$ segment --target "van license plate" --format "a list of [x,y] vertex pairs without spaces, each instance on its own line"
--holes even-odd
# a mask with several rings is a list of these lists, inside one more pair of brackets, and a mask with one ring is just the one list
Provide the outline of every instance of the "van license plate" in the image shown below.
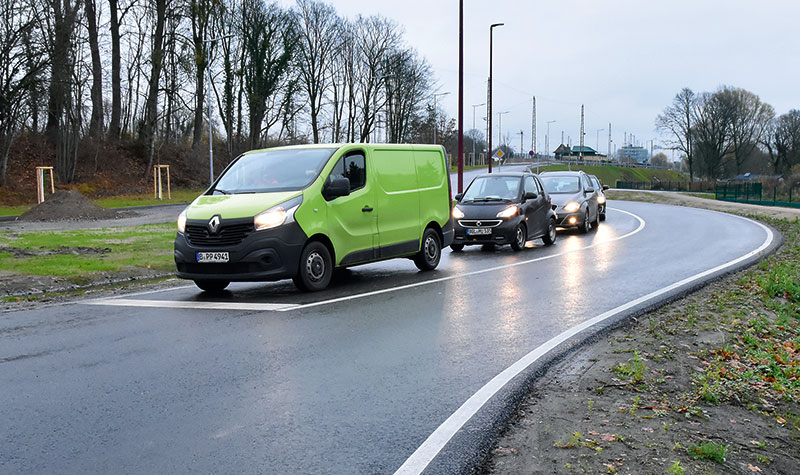
[[227,263],[229,260],[229,252],[196,252],[197,263]]
[[476,228],[472,229],[467,229],[466,231],[468,235],[491,235],[492,233],[492,229],[490,228]]

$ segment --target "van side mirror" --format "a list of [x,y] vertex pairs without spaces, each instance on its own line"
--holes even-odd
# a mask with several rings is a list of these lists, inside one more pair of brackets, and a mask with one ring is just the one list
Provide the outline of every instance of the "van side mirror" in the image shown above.
[[605,191],[609,190],[609,186],[607,185],[602,185],[603,192],[604,191]]
[[338,178],[327,182],[322,191],[322,195],[327,201],[341,196],[348,196],[350,193],[350,180],[345,177],[343,178]]
[[455,195],[454,198],[456,201],[460,202],[463,197],[463,193],[459,193]]
[[530,192],[526,192],[523,197],[524,200],[532,199],[536,199],[538,197],[537,193],[528,191]]

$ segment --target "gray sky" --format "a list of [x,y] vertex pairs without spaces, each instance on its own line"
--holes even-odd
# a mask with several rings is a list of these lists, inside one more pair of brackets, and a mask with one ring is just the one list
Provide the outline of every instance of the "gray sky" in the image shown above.
[[[742,87],[757,94],[780,114],[800,106],[800,41],[797,28],[800,17],[800,1],[682,0],[610,0],[606,1],[570,0],[542,2],[501,0],[489,1],[464,0],[465,68],[464,87],[465,129],[472,128],[472,105],[485,102],[488,71],[488,25],[502,21],[506,26],[494,29],[494,143],[497,139],[497,112],[510,110],[502,119],[503,135],[513,131],[509,141],[516,150],[520,146],[519,130],[525,131],[525,150],[530,149],[531,97],[536,94],[538,150],[543,152],[546,121],[550,120],[550,150],[560,143],[562,130],[577,145],[580,125],[580,106],[585,103],[585,144],[595,148],[597,131],[612,122],[614,143],[623,144],[623,132],[633,133],[641,142],[658,137],[654,129],[654,119],[684,85],[698,91],[711,91],[723,84]],[[379,14],[394,19],[404,28],[406,41],[426,57],[432,66],[441,91],[452,93],[439,99],[452,118],[457,115],[458,43],[458,0],[332,0],[332,4],[342,16]],[[477,128],[484,128],[485,107],[477,108]],[[608,130],[600,132],[600,151],[607,150]]]

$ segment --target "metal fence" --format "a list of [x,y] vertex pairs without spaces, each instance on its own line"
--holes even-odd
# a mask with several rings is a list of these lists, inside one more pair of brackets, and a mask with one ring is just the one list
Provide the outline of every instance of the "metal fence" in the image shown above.
[[616,183],[616,189],[641,190],[676,191],[690,191],[694,192],[713,191],[713,187],[707,184],[700,182],[696,183],[689,188],[689,181],[656,181],[646,182],[624,181],[618,180]]
[[721,200],[773,206],[783,206],[800,208],[800,187],[796,184],[782,184],[771,186],[765,186],[759,182],[752,183],[730,183],[718,184],[715,190],[716,199]]

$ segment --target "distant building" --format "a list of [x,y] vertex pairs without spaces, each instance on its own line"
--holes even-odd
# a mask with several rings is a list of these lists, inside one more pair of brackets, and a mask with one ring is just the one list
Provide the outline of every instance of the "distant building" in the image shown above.
[[554,152],[554,157],[559,160],[569,156],[570,155],[570,151],[569,147],[563,144],[560,144],[556,150]]
[[592,157],[600,155],[593,149],[591,147],[585,146],[581,149],[581,146],[572,146],[572,156],[581,156],[581,150],[584,157]]
[[646,148],[639,146],[628,145],[621,147],[618,151],[618,158],[621,163],[633,163],[646,164],[649,160],[649,154]]

